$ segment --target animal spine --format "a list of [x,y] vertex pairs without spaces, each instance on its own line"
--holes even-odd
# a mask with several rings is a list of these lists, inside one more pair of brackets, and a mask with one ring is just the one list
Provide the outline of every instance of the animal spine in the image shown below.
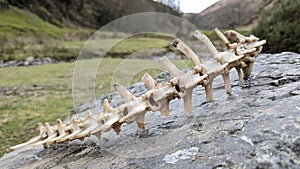
[[74,116],[69,123],[63,124],[59,118],[56,125],[50,126],[48,122],[43,125],[39,122],[38,127],[40,134],[27,142],[11,147],[6,151],[12,151],[20,147],[42,145],[46,148],[49,146],[56,148],[58,143],[64,143],[68,145],[68,142],[77,139],[82,140],[90,135],[95,135],[100,138],[102,132],[106,132],[112,129],[118,134],[121,130],[122,123],[130,123],[135,121],[140,129],[145,129],[145,114],[149,111],[160,111],[162,116],[170,116],[169,106],[169,102],[176,98],[183,98],[184,102],[184,108],[186,113],[192,112],[192,90],[199,85],[204,86],[206,93],[206,101],[213,101],[213,94],[212,87],[213,79],[217,76],[222,75],[227,94],[231,94],[231,88],[229,76],[230,69],[235,68],[239,76],[240,84],[250,76],[255,59],[262,49],[262,45],[266,43],[265,39],[261,41],[254,36],[246,37],[232,30],[225,32],[225,35],[216,28],[215,31],[227,48],[225,52],[219,52],[214,46],[207,36],[196,30],[194,36],[206,45],[213,57],[210,61],[204,62],[186,45],[179,39],[174,40],[172,45],[186,55],[194,64],[194,69],[186,73],[181,72],[167,57],[162,57],[159,62],[170,74],[174,78],[168,82],[160,85],[147,73],[142,77],[142,81],[146,84],[148,91],[139,97],[135,97],[125,88],[119,85],[114,85],[115,90],[121,95],[125,103],[115,108],[111,107],[105,98],[103,105],[104,109],[102,113],[93,115],[90,111],[84,119],[79,119]]

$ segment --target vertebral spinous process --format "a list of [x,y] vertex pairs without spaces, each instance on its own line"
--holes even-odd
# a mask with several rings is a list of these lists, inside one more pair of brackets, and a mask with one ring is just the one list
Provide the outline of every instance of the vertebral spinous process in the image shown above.
[[73,116],[69,122],[63,123],[59,118],[54,126],[50,126],[48,122],[44,124],[40,123],[38,125],[39,135],[26,142],[9,148],[8,152],[26,146],[35,146],[42,145],[46,148],[52,146],[55,150],[60,142],[68,146],[69,142],[76,139],[84,140],[84,138],[94,135],[100,138],[102,132],[106,132],[112,129],[118,134],[120,133],[122,124],[136,122],[139,128],[145,130],[145,114],[150,111],[160,111],[161,115],[166,116],[170,116],[169,103],[176,98],[184,100],[184,109],[186,113],[192,113],[192,93],[194,88],[200,85],[205,88],[206,96],[206,101],[214,101],[212,84],[215,77],[222,75],[227,95],[232,93],[229,75],[229,71],[235,67],[241,84],[249,78],[256,58],[262,49],[262,45],[266,43],[266,40],[261,40],[253,35],[246,37],[233,30],[228,31],[223,34],[221,31],[216,28],[215,31],[225,45],[227,50],[223,52],[218,51],[206,35],[198,31],[194,31],[194,36],[202,42],[208,49],[214,58],[205,62],[200,58],[183,42],[179,39],[175,39],[172,43],[173,46],[187,56],[193,62],[194,66],[192,70],[185,73],[180,70],[166,57],[162,57],[159,61],[163,68],[167,70],[173,78],[168,83],[159,84],[153,77],[146,73],[142,78],[148,90],[148,91],[139,97],[135,97],[129,90],[122,86],[118,85],[114,85],[115,90],[121,95],[125,103],[117,107],[111,107],[106,98],[103,103],[103,112],[99,114],[93,114],[89,111],[84,119]]

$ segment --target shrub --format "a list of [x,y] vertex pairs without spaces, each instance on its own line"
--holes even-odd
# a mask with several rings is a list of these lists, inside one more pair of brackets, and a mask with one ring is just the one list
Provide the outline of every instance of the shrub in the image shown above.
[[300,37],[300,9],[299,11],[300,5],[300,0],[282,0],[275,3],[273,7],[269,10],[265,11],[261,14],[258,22],[258,26],[254,29],[253,29],[252,33],[262,39],[266,39],[267,43],[264,48],[264,51],[272,53],[286,51],[290,51],[300,53],[300,45],[299,41]]

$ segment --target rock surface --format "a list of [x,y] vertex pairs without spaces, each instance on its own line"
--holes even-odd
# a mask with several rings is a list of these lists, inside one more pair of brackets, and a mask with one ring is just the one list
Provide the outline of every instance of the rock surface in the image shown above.
[[[111,132],[105,133],[100,140],[93,136],[87,138],[83,143],[78,140],[72,142],[69,148],[61,144],[56,151],[50,148],[45,150],[40,146],[20,149],[4,155],[0,160],[0,168],[300,168],[300,54],[285,52],[278,54],[262,54],[257,58],[251,78],[240,87],[238,83],[238,79],[235,72],[231,72],[231,81],[233,94],[229,96],[225,94],[222,78],[217,78],[214,83],[214,91],[215,101],[211,103],[205,103],[205,92],[202,87],[197,87],[193,93],[193,113],[189,115],[183,114],[183,103],[180,99],[172,101],[170,107],[172,116],[168,118],[161,117],[158,112],[149,112],[146,116],[146,131],[137,130],[136,124],[129,124],[122,126],[122,131],[119,136]],[[129,88],[137,95],[143,93],[145,89],[142,83]],[[78,107],[74,112],[79,112],[88,108],[95,109],[96,103],[88,103]],[[114,105],[122,104],[121,100],[116,94],[104,96],[113,101]],[[166,73],[161,76],[169,77]]]

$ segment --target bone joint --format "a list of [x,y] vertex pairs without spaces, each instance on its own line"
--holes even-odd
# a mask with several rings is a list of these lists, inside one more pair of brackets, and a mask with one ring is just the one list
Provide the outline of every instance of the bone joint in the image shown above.
[[194,36],[202,42],[206,46],[213,56],[211,60],[205,62],[200,58],[183,42],[179,39],[174,40],[172,45],[188,57],[195,65],[194,69],[185,73],[180,70],[166,57],[162,57],[159,62],[171,75],[174,78],[164,84],[160,84],[152,77],[146,73],[142,79],[146,86],[148,91],[139,97],[135,97],[127,88],[116,84],[114,87],[124,100],[124,104],[114,108],[110,106],[109,102],[105,99],[103,105],[104,109],[102,113],[93,115],[90,111],[84,119],[78,119],[75,115],[70,122],[63,124],[59,118],[55,125],[51,126],[48,122],[44,124],[38,123],[39,135],[31,139],[27,142],[11,147],[6,151],[12,151],[21,147],[43,146],[47,148],[51,146],[56,149],[58,143],[63,143],[68,146],[69,141],[77,139],[83,140],[90,135],[95,135],[100,138],[102,132],[106,132],[112,129],[118,134],[120,133],[122,124],[136,122],[140,129],[145,130],[145,114],[150,111],[160,111],[162,116],[170,116],[169,104],[172,99],[179,98],[184,100],[184,108],[186,113],[190,113],[193,111],[192,102],[192,93],[194,88],[198,86],[204,86],[206,93],[206,101],[213,101],[213,87],[212,85],[214,78],[220,75],[223,76],[226,93],[230,95],[232,91],[229,76],[229,71],[234,67],[237,71],[240,84],[250,76],[254,62],[266,41],[258,38],[254,36],[246,37],[237,32],[232,30],[228,31],[224,34],[217,27],[215,31],[227,48],[227,51],[219,52],[205,34],[195,30]]

